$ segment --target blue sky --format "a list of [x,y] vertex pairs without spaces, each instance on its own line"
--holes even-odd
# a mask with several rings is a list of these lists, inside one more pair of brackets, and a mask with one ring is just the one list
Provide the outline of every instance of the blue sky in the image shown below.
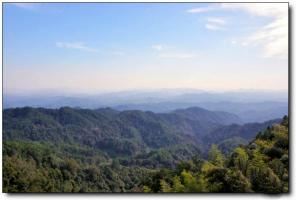
[[4,49],[4,89],[10,92],[22,90],[30,91],[48,89],[87,92],[138,89],[181,88],[193,88],[207,90],[264,89],[271,89],[275,90],[288,88],[288,4],[244,4],[164,3],[140,3],[136,4],[130,3],[121,4],[117,3],[79,3],[45,3],[39,4],[17,3],[4,3],[4,29]]

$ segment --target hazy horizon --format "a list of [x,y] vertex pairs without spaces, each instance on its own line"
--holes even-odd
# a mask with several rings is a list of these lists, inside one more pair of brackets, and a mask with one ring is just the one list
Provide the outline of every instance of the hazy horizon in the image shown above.
[[87,93],[112,92],[136,90],[151,90],[184,88],[208,91],[259,90],[288,90],[288,4],[284,3],[178,3],[128,3],[124,4],[118,3],[106,4],[94,3],[3,3],[3,85],[5,93],[47,91],[56,91],[68,93]]
[[22,94],[54,94],[61,95],[59,94],[72,95],[83,94],[87,95],[91,95],[115,93],[122,93],[141,92],[145,93],[154,92],[167,92],[188,93],[211,93],[215,94],[222,93],[247,93],[256,92],[277,93],[287,93],[288,95],[288,89],[244,89],[242,88],[238,89],[222,90],[206,90],[194,88],[136,88],[132,89],[114,90],[105,90],[83,91],[75,90],[69,89],[71,90],[63,89],[54,89],[46,88],[38,90],[39,89],[33,90],[27,90],[11,89],[3,88],[3,93],[4,95],[9,94],[15,95]]

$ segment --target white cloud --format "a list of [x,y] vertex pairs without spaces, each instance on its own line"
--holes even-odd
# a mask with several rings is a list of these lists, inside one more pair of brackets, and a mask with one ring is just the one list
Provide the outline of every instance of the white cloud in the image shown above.
[[207,7],[202,7],[190,9],[185,12],[192,13],[202,13],[210,11],[215,9],[215,7],[209,7],[211,6]]
[[210,17],[208,18],[207,19],[208,22],[217,24],[221,25],[225,25],[226,24],[226,20],[224,18]]
[[224,9],[238,10],[246,12],[253,16],[258,17],[267,17],[271,19],[271,22],[269,22],[265,25],[249,35],[241,39],[241,45],[245,46],[254,45],[254,46],[258,45],[262,46],[263,54],[264,57],[269,57],[288,58],[288,8],[287,4],[273,3],[233,3],[229,4],[225,3],[220,5]]
[[206,23],[208,24],[205,25],[206,29],[217,31],[215,30],[226,30],[226,29],[218,25]]
[[90,52],[96,52],[99,50],[86,46],[84,43],[80,42],[74,42],[70,43],[62,42],[56,42],[56,46],[59,48],[77,49],[80,50]]
[[9,5],[13,5],[17,7],[25,9],[32,10],[36,9],[39,5],[38,3],[9,3]]
[[164,50],[165,48],[165,46],[161,44],[156,44],[151,46],[153,47],[152,48],[157,50],[160,51]]
[[288,52],[288,19],[286,18],[278,18],[260,29],[253,33],[249,36],[245,38],[245,43],[248,45],[252,44],[255,45],[259,45],[257,44],[263,45],[263,52],[265,57],[272,57],[277,56],[283,58],[287,58]]
[[278,17],[279,15],[283,15],[287,14],[287,10],[288,8],[287,4],[271,3],[222,3],[221,6],[221,8],[225,9],[238,10],[246,11],[251,14],[255,16],[271,16]]
[[217,30],[226,30],[226,28],[224,27],[226,23],[226,20],[224,18],[210,17],[206,19],[207,22],[205,26],[206,28],[207,29],[216,31]]
[[[254,45],[252,46],[260,45],[262,48],[264,58],[265,57],[274,57],[287,58],[288,54],[288,4],[284,3],[223,3],[219,4],[215,4],[215,6],[203,7],[195,8],[187,10],[186,12],[191,13],[202,13],[214,10],[226,10],[241,11],[246,12],[255,17],[266,17],[271,19],[271,21],[262,27],[255,31],[251,33],[247,36],[236,42],[239,43],[243,46],[247,46]],[[226,22],[225,19],[215,18],[207,18],[207,23],[205,24],[205,28],[216,31],[221,30],[226,30],[225,26]]]
[[231,40],[231,44],[236,45],[237,43],[237,41],[235,40]]
[[197,54],[187,53],[168,53],[164,54],[160,54],[159,56],[160,58],[175,59],[191,59],[197,56],[195,55]]

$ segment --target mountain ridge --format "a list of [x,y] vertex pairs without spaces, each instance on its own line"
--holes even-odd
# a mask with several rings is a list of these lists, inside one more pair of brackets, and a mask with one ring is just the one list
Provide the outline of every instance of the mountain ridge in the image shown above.
[[[201,151],[207,147],[207,141],[212,141],[205,136],[216,130],[231,127],[240,127],[243,125],[232,125],[240,120],[237,116],[230,113],[209,111],[205,109],[197,107],[177,110],[170,113],[155,113],[148,111],[145,112],[137,110],[125,111],[117,111],[111,108],[96,109],[96,110],[65,107],[57,109],[38,108],[24,107],[25,108],[5,109],[3,112],[3,140],[18,140],[37,141],[48,140],[54,142],[63,141],[85,145],[105,151],[112,156],[125,155],[134,155],[143,153],[162,148],[170,148],[181,145],[196,146]],[[256,127],[264,128],[273,122],[268,122],[263,125],[259,124],[255,124]],[[253,135],[261,129],[253,129]],[[239,132],[233,135],[239,137]]]

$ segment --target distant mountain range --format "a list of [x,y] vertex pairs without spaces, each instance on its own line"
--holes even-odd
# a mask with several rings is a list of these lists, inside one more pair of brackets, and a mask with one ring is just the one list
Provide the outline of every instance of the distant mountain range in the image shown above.
[[215,111],[221,111],[233,113],[240,117],[243,123],[254,122],[262,122],[273,119],[277,118],[281,118],[283,116],[288,114],[288,102],[275,102],[267,101],[265,102],[255,102],[251,103],[239,102],[212,102],[190,103],[174,103],[170,102],[139,104],[130,104],[124,105],[114,106],[114,109],[119,110],[138,110],[158,112],[169,112],[181,108],[186,108],[196,106],[204,108],[208,110]]
[[8,108],[23,107],[28,106],[33,107],[54,108],[58,108],[67,106],[71,107],[95,109],[109,107],[119,111],[130,110],[134,110],[151,111],[157,113],[163,113],[170,112],[177,109],[183,109],[191,107],[200,107],[208,110],[229,112],[238,115],[243,123],[252,122],[262,122],[281,117],[288,114],[288,95],[287,91],[267,91],[245,90],[230,92],[210,92],[195,90],[170,89],[172,90],[138,91],[128,91],[108,93],[103,93],[98,95],[72,94],[63,95],[62,93],[57,94],[53,93],[27,93],[10,94],[4,93],[3,100],[3,107]]
[[65,106],[87,108],[91,108],[108,107],[129,104],[140,104],[163,103],[167,102],[179,104],[193,104],[209,102],[213,103],[216,102],[229,102],[252,103],[269,101],[270,102],[288,102],[288,93],[287,91],[241,90],[225,92],[210,92],[197,90],[175,89],[161,90],[142,90],[130,91],[114,92],[95,94],[73,94],[57,92],[28,92],[8,93],[4,91],[3,97],[4,106],[5,108],[14,107],[23,107],[25,106],[38,107],[57,108]]

